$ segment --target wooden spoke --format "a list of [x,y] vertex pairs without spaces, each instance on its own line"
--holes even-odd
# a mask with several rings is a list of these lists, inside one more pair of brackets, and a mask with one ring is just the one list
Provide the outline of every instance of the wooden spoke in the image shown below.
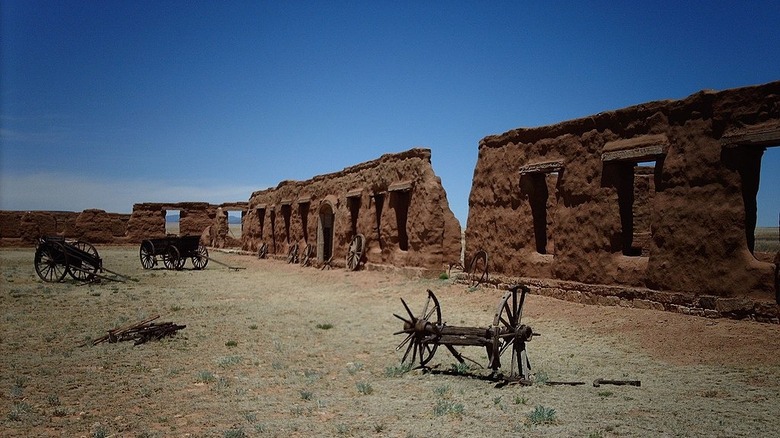
[[204,269],[208,263],[209,259],[208,251],[206,247],[202,245],[198,245],[197,250],[196,248],[195,253],[191,258],[194,269],[199,270]]
[[154,250],[154,246],[152,242],[148,240],[144,240],[141,244],[139,251],[139,256],[141,264],[144,269],[151,269],[156,265],[157,261]]
[[34,258],[34,263],[37,274],[43,280],[47,282],[59,282],[63,280],[68,271],[68,264],[67,255],[62,244],[55,242],[53,243],[43,243],[38,246]]
[[488,259],[487,252],[483,250],[478,250],[475,254],[469,266],[469,270],[468,270],[471,287],[476,287],[483,283],[488,281]]
[[69,258],[69,273],[71,277],[79,281],[86,282],[92,281],[101,268],[99,255],[95,247],[88,242],[76,241],[71,245],[83,253]]

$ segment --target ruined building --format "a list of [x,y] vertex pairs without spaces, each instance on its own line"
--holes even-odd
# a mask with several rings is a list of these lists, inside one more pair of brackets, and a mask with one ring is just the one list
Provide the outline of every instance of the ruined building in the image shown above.
[[330,261],[333,266],[344,266],[348,248],[354,236],[360,234],[365,237],[365,248],[362,262],[367,264],[425,268],[438,270],[459,259],[461,230],[459,223],[450,209],[445,192],[431,165],[431,153],[429,149],[412,149],[401,153],[384,155],[378,159],[346,168],[339,172],[318,176],[306,181],[283,181],[275,188],[253,192],[243,222],[241,241],[243,250],[255,252],[265,243],[269,255],[286,255],[291,246],[296,245],[302,250],[309,244],[315,260],[321,264]]
[[764,148],[780,145],[780,81],[769,84],[717,92],[705,90],[678,101],[656,101],[543,127],[518,129],[481,139],[470,197],[466,237],[466,261],[478,250],[488,251],[490,275],[558,280],[595,285],[622,285],[625,299],[638,296],[667,308],[681,304],[712,308],[697,297],[711,296],[722,307],[735,302],[715,298],[742,297],[774,299],[777,288],[775,263],[753,255],[753,236],[756,223],[756,197]]

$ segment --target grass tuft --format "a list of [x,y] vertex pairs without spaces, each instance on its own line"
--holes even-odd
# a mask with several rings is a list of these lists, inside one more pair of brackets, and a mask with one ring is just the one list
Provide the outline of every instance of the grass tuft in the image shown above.
[[527,418],[530,423],[534,425],[553,424],[556,420],[556,413],[555,409],[545,407],[541,405],[537,405],[531,413],[527,414]]

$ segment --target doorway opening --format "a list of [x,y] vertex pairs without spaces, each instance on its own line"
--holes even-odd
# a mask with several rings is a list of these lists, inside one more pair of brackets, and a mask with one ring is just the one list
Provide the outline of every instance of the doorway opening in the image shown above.
[[334,228],[335,216],[333,208],[331,204],[327,202],[323,202],[319,208],[318,217],[317,255],[318,262],[323,263],[329,262],[333,256],[333,246]]
[[228,229],[228,235],[236,239],[241,239],[243,232],[243,220],[245,212],[242,210],[226,210]]

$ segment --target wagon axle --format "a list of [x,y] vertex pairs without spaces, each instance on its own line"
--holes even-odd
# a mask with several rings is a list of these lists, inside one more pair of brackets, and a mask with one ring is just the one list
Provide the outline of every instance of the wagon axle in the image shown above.
[[501,299],[495,313],[493,323],[486,328],[449,326],[442,322],[440,304],[434,293],[428,289],[428,298],[419,317],[415,316],[405,301],[401,299],[408,317],[393,314],[403,322],[403,329],[393,334],[406,334],[405,338],[396,348],[397,352],[407,346],[401,362],[413,364],[419,360],[419,367],[424,368],[430,362],[439,346],[444,346],[462,364],[467,358],[454,347],[467,346],[485,347],[489,361],[488,366],[494,373],[498,373],[501,367],[501,357],[507,350],[511,350],[510,377],[515,377],[515,369],[521,379],[527,378],[531,367],[527,355],[525,344],[536,335],[530,327],[521,323],[523,305],[529,289],[524,285],[514,285]]

